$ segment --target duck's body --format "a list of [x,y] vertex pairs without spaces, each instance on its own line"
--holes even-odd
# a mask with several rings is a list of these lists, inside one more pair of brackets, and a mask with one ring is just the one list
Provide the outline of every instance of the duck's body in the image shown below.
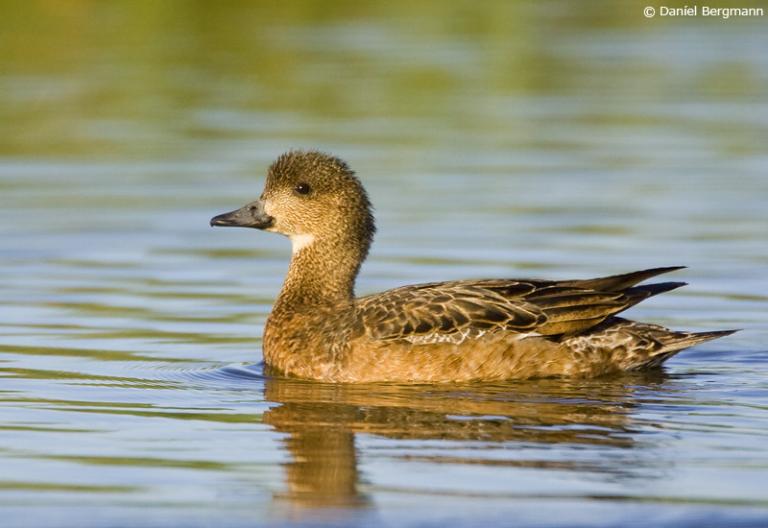
[[561,376],[590,377],[655,367],[682,349],[731,332],[684,333],[671,331],[659,326],[631,321],[612,315],[650,296],[682,285],[682,283],[664,283],[632,287],[637,280],[677,268],[663,268],[589,281],[537,281],[503,280],[464,281],[414,285],[331,305],[306,307],[277,303],[268,319],[264,337],[264,355],[266,363],[287,375],[336,382],[406,381],[431,382],[519,379]]
[[615,315],[653,295],[676,288],[684,283],[661,283],[637,286],[641,281],[678,268],[661,268],[591,280],[553,281],[499,279],[434,283],[408,286],[361,298],[354,297],[354,282],[375,230],[366,192],[343,161],[317,152],[291,152],[280,157],[271,168],[262,198],[238,210],[214,218],[211,225],[232,225],[252,227],[284,233],[293,241],[293,254],[286,280],[266,324],[263,343],[265,363],[287,375],[332,382],[435,382],[496,380],[562,376],[589,377],[655,367],[684,348],[731,333],[727,331],[697,333],[675,332],[659,326],[629,321]]

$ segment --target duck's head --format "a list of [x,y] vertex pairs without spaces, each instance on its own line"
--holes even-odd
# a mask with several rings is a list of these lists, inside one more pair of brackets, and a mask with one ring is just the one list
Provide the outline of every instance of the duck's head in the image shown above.
[[353,172],[343,160],[317,151],[290,151],[280,156],[269,169],[264,189],[260,198],[236,210],[216,216],[210,222],[212,226],[250,227],[287,235],[292,241],[294,254],[315,242],[345,246],[362,251],[362,257],[366,255],[375,230],[370,203],[364,188]]

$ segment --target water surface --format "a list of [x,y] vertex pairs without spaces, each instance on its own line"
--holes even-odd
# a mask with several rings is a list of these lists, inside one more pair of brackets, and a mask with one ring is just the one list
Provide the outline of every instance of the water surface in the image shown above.
[[[265,7],[249,3],[157,2],[116,4],[75,2],[9,3],[0,19],[0,464],[0,505],[4,526],[246,526],[325,523],[354,526],[584,525],[759,526],[768,522],[768,282],[768,215],[768,66],[766,20],[646,19],[622,2],[490,2],[480,10],[470,3],[390,2],[377,6],[291,2]],[[287,240],[266,233],[209,229],[208,218],[258,196],[268,162],[290,147],[321,148],[346,158],[362,178],[376,207],[379,233],[357,289],[362,294],[413,282],[475,277],[583,278],[663,265],[689,265],[669,278],[692,285],[634,307],[629,315],[686,330],[744,328],[743,332],[680,354],[661,373],[591,381],[543,381],[448,386],[337,386],[264,377],[260,364],[261,330],[290,258]]]

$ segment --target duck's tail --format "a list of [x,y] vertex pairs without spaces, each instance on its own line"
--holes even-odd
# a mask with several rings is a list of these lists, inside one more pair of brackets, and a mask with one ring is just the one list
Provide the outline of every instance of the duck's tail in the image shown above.
[[[699,332],[682,332],[674,331],[658,325],[628,320],[618,317],[611,318],[581,334],[566,338],[564,344],[585,358],[587,362],[594,361],[597,365],[611,366],[604,371],[634,371],[657,367],[682,350],[707,341],[729,335],[738,330],[730,330]],[[610,351],[610,360],[605,357],[605,351]]]
[[684,349],[715,339],[727,336],[739,331],[738,329],[717,331],[697,332],[681,332],[668,330],[662,327],[656,327],[654,330],[654,337],[661,346],[659,349],[648,354],[648,361],[637,366],[636,368],[650,368],[659,366],[665,361]]

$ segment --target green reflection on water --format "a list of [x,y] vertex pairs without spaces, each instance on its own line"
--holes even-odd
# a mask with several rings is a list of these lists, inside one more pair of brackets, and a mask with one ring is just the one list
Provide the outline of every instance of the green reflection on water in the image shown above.
[[106,486],[92,485],[70,484],[63,484],[43,482],[4,481],[0,479],[0,490],[17,491],[50,492],[94,493],[128,493],[140,491],[142,487],[134,486]]
[[[11,354],[16,354],[40,356],[52,356],[73,357],[97,359],[101,361],[137,361],[166,362],[170,363],[177,362],[186,362],[190,361],[189,359],[177,358],[161,358],[125,351],[120,351],[109,349],[96,350],[88,349],[53,347],[40,347],[12,345],[0,345],[0,352]],[[79,336],[79,338],[88,337],[94,337],[92,336]],[[156,337],[155,333],[151,337]]]

